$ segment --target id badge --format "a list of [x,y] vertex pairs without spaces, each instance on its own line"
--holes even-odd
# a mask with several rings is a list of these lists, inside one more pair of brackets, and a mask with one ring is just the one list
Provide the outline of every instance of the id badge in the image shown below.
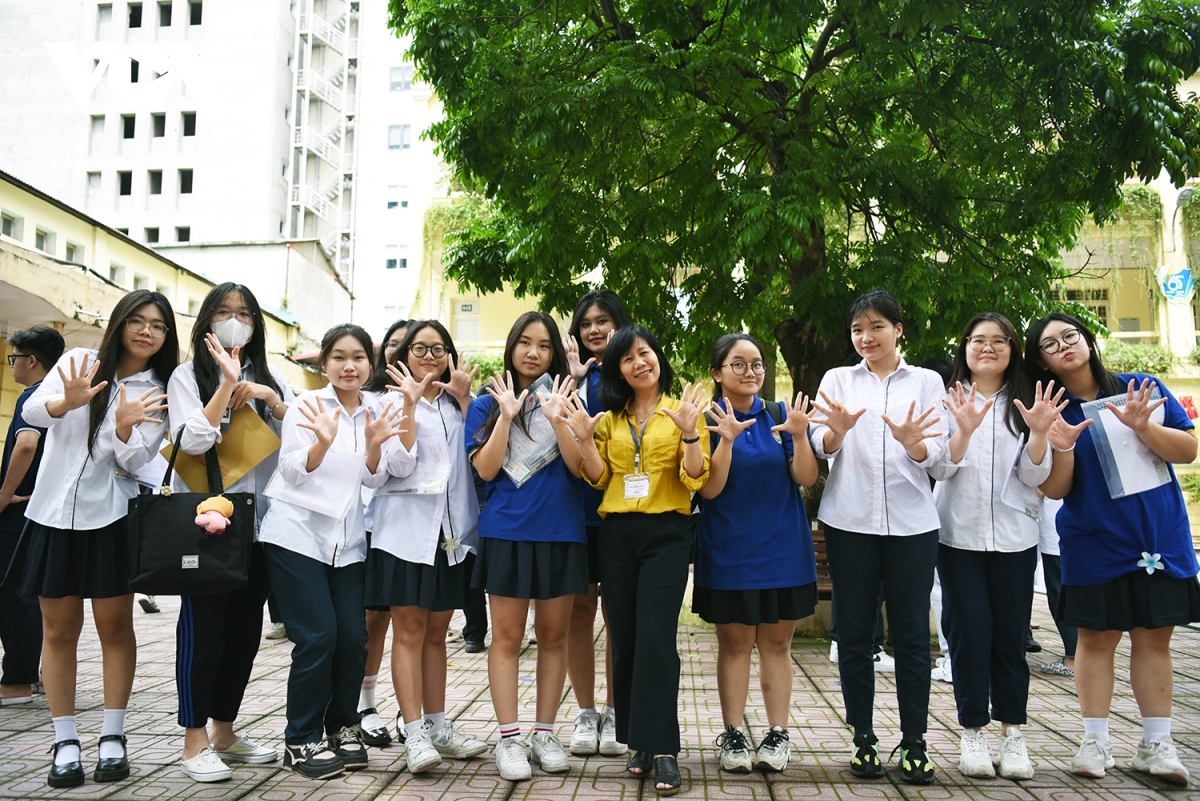
[[650,477],[647,473],[639,472],[624,475],[624,499],[638,499],[648,497],[650,488]]

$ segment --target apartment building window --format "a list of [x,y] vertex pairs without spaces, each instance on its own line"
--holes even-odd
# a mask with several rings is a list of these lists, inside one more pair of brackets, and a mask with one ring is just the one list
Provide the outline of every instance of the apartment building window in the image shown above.
[[170,287],[164,284],[157,284],[155,290],[157,292],[169,298],[170,296]]
[[125,267],[118,264],[110,263],[109,270],[109,281],[120,286],[124,286],[126,278],[126,274]]
[[129,3],[128,8],[128,26],[130,29],[142,27],[142,3]]
[[130,61],[130,83],[138,83],[139,79],[139,61],[132,59]]
[[200,300],[189,296],[187,303],[187,314],[191,316],[196,316],[198,315],[201,302]]
[[387,186],[387,209],[393,209],[399,207],[399,185]]
[[160,138],[165,136],[165,113],[156,113],[151,115],[152,119],[152,136],[156,138]]
[[397,269],[398,265],[398,246],[387,246],[386,248],[385,269]]
[[150,290],[150,282],[149,278],[143,275],[135,273],[133,280],[133,290]]
[[68,242],[65,247],[65,260],[72,263],[78,263],[82,261],[83,252],[83,248],[73,243]]
[[401,185],[399,188],[399,192],[398,199],[400,208],[408,208],[409,204],[408,196],[409,196],[409,185]]
[[53,232],[39,228],[35,228],[35,248],[50,255],[54,255],[56,250],[56,238]]
[[413,66],[410,64],[403,65],[390,68],[389,77],[389,87],[390,91],[404,91],[411,90],[412,86]]
[[201,24],[202,18],[202,2],[195,0],[189,3],[189,17],[190,25],[197,26]]
[[91,203],[99,200],[102,185],[100,172],[88,172],[86,176],[86,191],[87,202]]
[[135,138],[136,124],[136,116],[132,114],[127,115],[122,115],[122,139],[131,139]]
[[162,170],[148,170],[149,195],[160,195],[162,192]]
[[132,171],[118,171],[119,191],[119,196],[130,196],[132,193]]
[[180,243],[186,243],[190,241],[190,227],[176,227],[176,241]]
[[0,215],[0,232],[3,236],[17,240],[23,239],[23,218],[7,212],[2,212]]
[[187,137],[195,136],[196,130],[196,112],[182,112],[183,136]]
[[181,169],[179,172],[179,190],[180,194],[191,194],[193,190],[193,169]]
[[170,27],[172,19],[172,6],[170,2],[158,2],[159,24],[160,27]]
[[113,9],[111,3],[103,3],[97,5],[97,23],[101,25],[111,23]]
[[100,148],[103,143],[105,128],[105,115],[91,115],[91,121],[89,143],[89,154],[95,155],[99,153]]
[[160,240],[160,229],[157,227],[147,227],[145,230],[145,241],[148,243],[158,243]]
[[388,149],[409,149],[411,140],[411,125],[390,125],[388,131]]

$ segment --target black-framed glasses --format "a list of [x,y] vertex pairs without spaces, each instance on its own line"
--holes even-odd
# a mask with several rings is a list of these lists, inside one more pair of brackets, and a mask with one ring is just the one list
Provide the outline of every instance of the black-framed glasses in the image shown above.
[[968,337],[967,343],[971,350],[977,352],[982,352],[985,348],[990,346],[994,352],[998,353],[1006,351],[1010,348],[1011,341],[1008,337],[988,337],[979,335]]
[[137,334],[148,329],[152,338],[161,338],[165,336],[169,329],[164,323],[157,321],[148,321],[139,316],[134,316],[126,319],[125,323],[126,329]]
[[430,353],[435,358],[440,358],[446,355],[448,351],[445,345],[439,343],[431,345],[427,345],[423,343],[414,343],[409,346],[409,353],[414,356],[421,358]]
[[735,360],[722,366],[729,367],[735,375],[745,375],[748,369],[755,375],[763,375],[765,372],[765,365],[763,361],[759,360],[749,363],[739,360]]
[[1058,352],[1062,346],[1070,347],[1078,342],[1083,334],[1077,328],[1070,328],[1063,332],[1059,339],[1051,338],[1042,340],[1039,344],[1039,349],[1046,354],[1053,354]]
[[24,354],[12,353],[7,356],[9,366],[11,367],[15,365],[15,362],[19,359],[29,358],[33,354]]

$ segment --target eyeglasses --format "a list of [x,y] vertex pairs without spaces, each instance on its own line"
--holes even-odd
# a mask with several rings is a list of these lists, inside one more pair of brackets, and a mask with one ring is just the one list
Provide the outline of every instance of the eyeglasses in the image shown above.
[[1051,338],[1043,340],[1039,343],[1039,349],[1046,354],[1053,354],[1058,352],[1062,346],[1071,346],[1077,343],[1080,339],[1082,335],[1078,329],[1072,328],[1065,330],[1059,339]]
[[424,357],[427,353],[432,355],[435,358],[440,358],[446,355],[448,351],[445,345],[441,344],[427,345],[423,343],[413,343],[408,349],[410,354],[419,358]]
[[738,360],[723,365],[723,367],[729,367],[735,375],[745,375],[748,369],[755,375],[763,375],[765,372],[765,365],[763,361],[757,360],[749,364],[743,361]]
[[33,354],[20,354],[14,353],[7,356],[9,366],[11,367],[15,365],[15,362],[19,359],[29,358]]
[[152,338],[161,338],[165,336],[169,329],[164,323],[156,321],[150,322],[139,316],[134,316],[126,319],[125,324],[127,330],[138,334],[144,330],[148,329]]
[[243,309],[236,312],[226,308],[217,308],[212,315],[212,320],[219,322],[224,321],[236,316],[239,321],[247,325],[253,325],[255,321],[254,315],[248,310]]
[[977,352],[982,352],[985,348],[990,346],[994,352],[999,353],[1009,350],[1011,340],[1006,337],[994,337],[990,338],[980,335],[967,338],[967,343],[971,350]]

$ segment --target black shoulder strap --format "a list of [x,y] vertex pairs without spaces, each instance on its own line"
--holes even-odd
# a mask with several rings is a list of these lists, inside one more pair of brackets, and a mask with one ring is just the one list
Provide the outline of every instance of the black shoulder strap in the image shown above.
[[769,415],[775,425],[781,425],[784,421],[782,407],[782,402],[767,400],[764,399],[764,404]]
[[[209,486],[209,494],[220,494],[224,491],[222,478],[215,443],[205,454],[206,470]],[[169,488],[184,429],[181,425],[174,438],[171,454],[161,485],[163,487]]]

